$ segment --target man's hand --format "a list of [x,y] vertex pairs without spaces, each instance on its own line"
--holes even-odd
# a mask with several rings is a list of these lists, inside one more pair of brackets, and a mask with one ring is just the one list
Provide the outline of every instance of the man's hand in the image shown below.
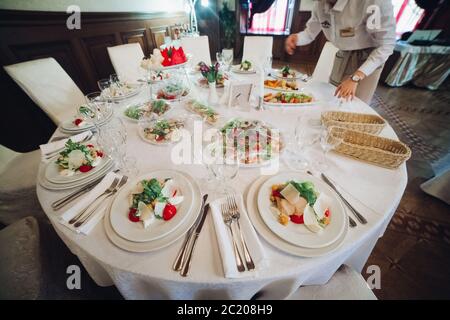
[[[338,98],[342,98],[346,100],[346,101],[351,100],[355,97],[356,91],[358,84],[359,83],[354,81],[350,78],[348,78],[342,82],[337,88],[334,95],[338,97]],[[365,74],[358,70],[353,74],[359,76],[361,80],[365,77]]]
[[288,54],[291,55],[293,54],[297,46],[298,35],[296,34],[290,34],[285,41],[285,49]]

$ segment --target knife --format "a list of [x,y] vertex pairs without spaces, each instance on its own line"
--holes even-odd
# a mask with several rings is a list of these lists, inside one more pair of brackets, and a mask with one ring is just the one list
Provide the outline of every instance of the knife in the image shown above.
[[184,263],[186,254],[185,254],[192,235],[196,227],[199,223],[202,217],[202,211],[208,197],[208,194],[205,194],[203,197],[201,206],[200,211],[196,220],[194,224],[188,232],[177,256],[172,267],[173,271],[181,271],[182,267]]
[[201,219],[194,232],[193,236],[194,236],[193,240],[192,245],[188,254],[187,259],[181,272],[181,276],[186,277],[188,274],[192,259],[193,251],[194,251],[197,240],[200,233],[204,224],[207,214],[209,210],[209,203],[204,206],[202,215]]
[[348,207],[359,221],[360,223],[365,224],[367,223],[367,220],[350,204],[342,195],[337,189],[331,181],[322,173],[321,172],[321,176],[325,183],[327,183],[338,195],[341,199]]

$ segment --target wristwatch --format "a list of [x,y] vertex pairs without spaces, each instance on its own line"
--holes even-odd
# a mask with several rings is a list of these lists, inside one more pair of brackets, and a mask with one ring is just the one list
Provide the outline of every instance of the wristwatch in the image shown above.
[[355,82],[358,83],[362,80],[362,77],[359,76],[354,74],[355,75],[352,75],[350,79]]

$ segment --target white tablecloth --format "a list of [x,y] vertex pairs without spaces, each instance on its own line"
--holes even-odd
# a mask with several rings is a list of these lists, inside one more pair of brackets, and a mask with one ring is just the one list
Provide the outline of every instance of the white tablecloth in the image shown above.
[[[350,229],[344,243],[337,251],[319,258],[303,258],[284,253],[261,239],[267,258],[267,267],[254,279],[228,279],[224,277],[218,247],[211,216],[208,216],[204,227],[198,241],[189,277],[184,278],[170,268],[183,240],[181,239],[164,249],[151,253],[131,253],[114,246],[106,236],[103,223],[99,223],[88,236],[76,234],[57,223],[58,214],[50,208],[50,203],[65,194],[64,192],[51,192],[38,186],[37,191],[41,204],[61,238],[74,254],[78,256],[94,281],[101,286],[115,285],[126,299],[250,299],[258,292],[262,298],[283,299],[302,285],[325,284],[342,263],[346,263],[357,270],[361,271],[377,240],[381,236],[395,211],[406,186],[407,176],[405,164],[395,170],[386,169],[356,161],[334,154],[330,154],[330,176],[354,196],[351,201],[368,220],[368,224]],[[200,179],[206,176],[207,170],[202,165],[173,165],[170,161],[170,148],[155,147],[142,141],[137,134],[135,123],[127,122],[128,142],[127,146],[128,152],[138,158],[138,166],[141,173],[157,169],[172,168],[188,172],[191,176]],[[295,117],[300,110],[271,110],[244,112],[230,112],[220,107],[222,113],[260,119],[264,120],[279,128],[287,128],[286,135],[292,130]],[[245,192],[253,181],[261,175],[258,168],[246,168],[240,170],[237,177],[232,183],[237,192]],[[324,83],[312,83],[309,88],[321,101],[329,101],[335,88]],[[326,106],[325,102],[303,108],[302,111],[320,113]],[[366,112],[375,113],[370,107],[358,100],[354,104],[355,109]],[[392,129],[388,126],[381,134],[388,137],[397,137]],[[181,113],[181,107],[174,107],[173,113]],[[205,96],[207,92],[201,88],[199,96]],[[281,163],[281,170],[286,170],[285,164]],[[144,97],[149,93],[142,92]],[[116,108],[123,108],[123,104]]]

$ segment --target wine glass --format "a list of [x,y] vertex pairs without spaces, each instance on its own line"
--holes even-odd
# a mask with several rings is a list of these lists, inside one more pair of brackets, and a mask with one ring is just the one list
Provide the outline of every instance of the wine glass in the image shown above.
[[85,97],[87,103],[87,107],[90,109],[88,116],[93,120],[91,120],[96,126],[106,121],[111,114],[112,111],[111,104],[103,98],[101,91],[97,91],[87,94]]
[[219,64],[220,67],[223,67],[225,64],[224,60],[224,56],[223,52],[216,52],[216,59]]
[[320,171],[326,171],[329,167],[329,165],[327,157],[328,152],[336,148],[344,140],[335,136],[331,135],[330,131],[326,128],[324,128],[321,133],[320,136],[320,144],[322,151],[322,160],[318,161],[317,165]]
[[206,154],[204,156],[207,168],[209,169],[215,179],[217,192],[221,194],[229,194],[232,190],[230,183],[238,174],[241,158],[238,149],[233,146],[227,146],[219,141],[209,144],[205,149]]
[[265,76],[271,72],[272,66],[272,56],[266,56],[262,58],[263,63],[263,67],[264,75]]
[[233,50],[227,49],[223,49],[222,52],[223,60],[225,67],[226,65],[226,70],[228,71],[230,67],[233,62],[234,57],[233,56]]

